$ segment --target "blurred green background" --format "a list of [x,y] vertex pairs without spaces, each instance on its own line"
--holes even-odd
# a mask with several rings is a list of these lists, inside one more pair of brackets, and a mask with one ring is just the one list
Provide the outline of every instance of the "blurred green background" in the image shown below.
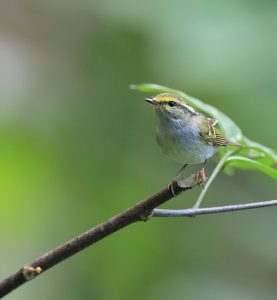
[[[210,0],[186,1],[176,0],[165,2],[155,0],[125,1],[63,1],[5,0],[0,3],[0,231],[1,238],[0,257],[0,278],[5,277],[36,257],[128,207],[167,184],[181,166],[162,154],[154,139],[154,119],[151,109],[143,101],[145,95],[128,89],[130,83],[153,82],[179,89],[219,108],[240,125],[245,135],[277,150],[276,130],[277,56],[277,2],[240,0],[228,1]],[[277,287],[277,239],[275,235],[277,211],[274,207],[259,210],[184,219],[154,219],[146,223],[135,224],[113,235],[61,264],[9,295],[6,299],[95,299],[99,300],[176,299],[276,299]],[[241,171],[231,177],[220,175],[203,201],[206,206],[276,199],[276,182],[261,173]],[[190,207],[201,190],[196,188],[171,201],[166,207],[177,208]],[[216,161],[209,163],[209,173]]]

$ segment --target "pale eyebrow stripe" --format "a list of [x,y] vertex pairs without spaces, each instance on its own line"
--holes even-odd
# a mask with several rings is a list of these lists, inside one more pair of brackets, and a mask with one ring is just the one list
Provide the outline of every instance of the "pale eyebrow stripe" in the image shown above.
[[170,101],[174,101],[175,102],[181,106],[185,107],[188,110],[193,114],[196,115],[198,115],[198,112],[196,111],[191,107],[181,101],[177,98],[172,99],[172,97],[166,96],[162,97],[160,97],[162,98],[158,101],[161,105],[169,103]]
[[179,103],[193,114],[196,115],[198,115],[198,112],[197,112],[191,107],[185,104],[181,103]]

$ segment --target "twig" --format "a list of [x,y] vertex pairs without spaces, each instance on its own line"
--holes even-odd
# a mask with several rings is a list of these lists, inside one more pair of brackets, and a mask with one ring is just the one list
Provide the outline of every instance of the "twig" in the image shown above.
[[151,216],[154,208],[168,201],[176,195],[193,187],[198,184],[196,175],[192,175],[183,181],[177,184],[175,180],[171,183],[170,188],[166,187],[159,192],[134,205],[134,206],[124,211],[84,233],[83,233],[62,245],[48,252],[22,268],[2,281],[0,284],[0,299],[23,284],[35,278],[50,268],[63,261],[71,256],[92,245],[98,241],[127,226],[138,221],[147,221]]
[[277,204],[277,200],[269,200],[271,201],[256,202],[243,204],[224,206],[219,207],[201,208],[182,209],[178,210],[156,209],[154,209],[152,216],[155,217],[191,217],[199,215],[210,214],[218,213],[231,212],[243,210],[259,208],[272,206],[276,206]]

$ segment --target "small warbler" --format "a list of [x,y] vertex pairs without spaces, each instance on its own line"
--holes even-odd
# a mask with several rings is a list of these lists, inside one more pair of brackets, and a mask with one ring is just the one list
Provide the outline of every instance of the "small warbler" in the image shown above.
[[188,164],[195,164],[204,163],[203,167],[198,173],[200,183],[203,183],[206,179],[204,168],[206,161],[214,155],[218,147],[222,146],[226,146],[231,143],[223,136],[218,131],[215,127],[217,120],[205,117],[203,114],[197,111],[186,103],[184,99],[177,95],[168,93],[163,93],[151,98],[145,98],[146,101],[153,105],[156,117],[157,117],[156,136],[158,143],[162,149],[168,156],[184,165],[178,174],[177,177]]

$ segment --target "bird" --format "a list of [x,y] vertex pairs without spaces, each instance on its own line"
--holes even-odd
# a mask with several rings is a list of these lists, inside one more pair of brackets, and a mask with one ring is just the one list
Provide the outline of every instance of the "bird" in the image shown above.
[[188,104],[181,96],[170,93],[162,93],[150,98],[145,98],[145,100],[153,106],[156,117],[156,137],[157,141],[164,153],[174,160],[184,165],[183,166],[177,175],[177,178],[187,165],[194,164],[204,164],[202,169],[197,174],[197,179],[203,187],[207,177],[205,170],[205,164],[216,152],[218,147],[224,147],[232,143],[222,135],[216,127],[215,127],[218,121],[212,118],[207,117]]

